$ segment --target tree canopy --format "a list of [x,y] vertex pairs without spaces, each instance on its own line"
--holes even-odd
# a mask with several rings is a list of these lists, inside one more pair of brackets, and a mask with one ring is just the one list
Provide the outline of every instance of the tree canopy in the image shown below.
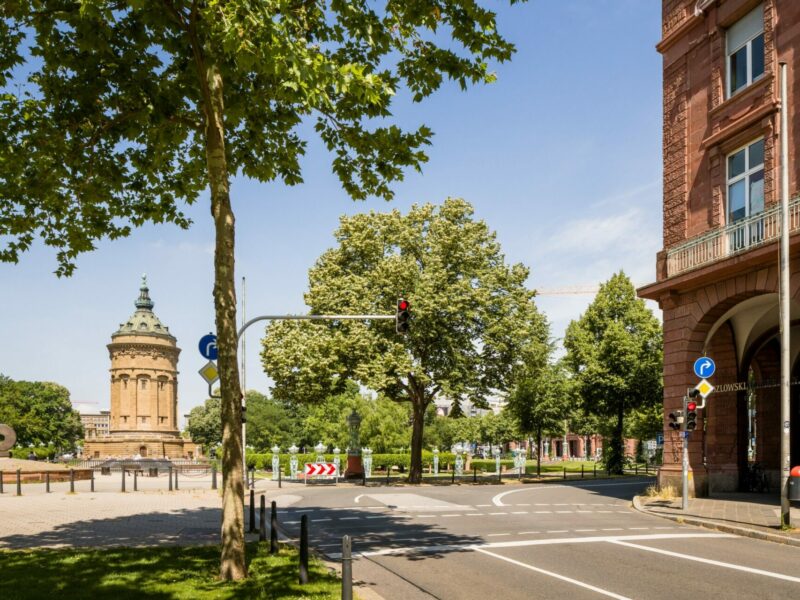
[[336,235],[337,246],[325,252],[309,272],[309,290],[304,297],[313,314],[391,314],[400,295],[410,301],[413,318],[409,333],[399,336],[392,321],[334,321],[326,324],[284,321],[269,325],[263,344],[262,358],[266,372],[274,381],[274,396],[301,402],[320,402],[350,379],[397,402],[410,402],[412,411],[412,453],[410,481],[421,478],[421,452],[424,415],[435,398],[444,397],[456,403],[467,399],[480,407],[493,392],[508,389],[521,356],[530,347],[529,340],[544,333],[543,321],[534,304],[533,293],[523,285],[529,272],[522,264],[506,265],[495,235],[483,221],[474,220],[472,207],[462,199],[449,199],[440,205],[415,205],[405,216],[398,211],[342,217]]
[[623,441],[625,417],[635,410],[646,410],[662,403],[662,364],[663,358],[661,325],[642,300],[637,298],[634,287],[626,274],[620,272],[601,285],[598,294],[582,316],[568,325],[564,343],[567,353],[564,360],[571,370],[580,397],[587,412],[613,422],[609,443],[604,446],[604,459],[611,472],[621,473],[623,466]]
[[79,413],[72,407],[69,391],[64,387],[55,383],[41,382],[15,381],[0,374],[0,422],[14,428],[17,438],[17,445],[21,447],[32,445],[51,445],[60,450],[70,450],[74,448],[77,441],[83,438],[84,432]]
[[235,220],[230,197],[230,180],[233,175],[294,185],[303,182],[301,163],[310,123],[332,156],[332,167],[346,192],[355,199],[393,196],[391,184],[402,179],[405,169],[421,169],[432,133],[425,124],[406,132],[393,122],[392,101],[401,90],[418,103],[450,80],[461,86],[495,80],[488,63],[509,60],[515,48],[497,32],[495,14],[473,0],[387,0],[378,4],[360,0],[161,0],[13,0],[0,3],[0,238],[0,260],[15,263],[36,239],[57,251],[58,274],[71,274],[78,254],[92,250],[101,238],[121,238],[145,223],[191,224],[182,211],[208,189],[215,230],[214,297],[218,341],[222,423],[223,517],[220,573],[223,580],[247,577],[244,542],[244,471],[241,458],[241,390],[237,368],[235,272]]

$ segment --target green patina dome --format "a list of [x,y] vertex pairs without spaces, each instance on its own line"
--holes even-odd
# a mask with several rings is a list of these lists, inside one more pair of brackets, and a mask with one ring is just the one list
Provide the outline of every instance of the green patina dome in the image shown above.
[[119,329],[111,335],[112,338],[122,335],[153,335],[167,338],[175,342],[175,338],[170,333],[168,327],[162,324],[158,318],[153,312],[154,303],[149,296],[149,289],[147,286],[146,275],[143,275],[139,296],[135,302],[136,310],[130,318],[125,322],[120,324]]

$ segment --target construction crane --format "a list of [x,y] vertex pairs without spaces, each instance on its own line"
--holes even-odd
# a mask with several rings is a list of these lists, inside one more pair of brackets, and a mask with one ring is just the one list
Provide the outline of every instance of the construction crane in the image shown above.
[[599,285],[580,285],[578,286],[569,286],[557,288],[542,288],[536,290],[536,296],[552,296],[575,295],[595,295],[599,290]]

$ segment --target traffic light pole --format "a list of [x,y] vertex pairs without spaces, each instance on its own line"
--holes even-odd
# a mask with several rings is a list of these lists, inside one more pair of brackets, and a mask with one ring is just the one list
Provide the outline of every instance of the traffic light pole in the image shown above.
[[682,505],[681,507],[684,511],[688,509],[689,491],[688,478],[689,464],[688,441],[688,432],[685,427],[686,421],[688,399],[685,395],[683,398],[683,409],[684,421],[681,428],[682,442]]

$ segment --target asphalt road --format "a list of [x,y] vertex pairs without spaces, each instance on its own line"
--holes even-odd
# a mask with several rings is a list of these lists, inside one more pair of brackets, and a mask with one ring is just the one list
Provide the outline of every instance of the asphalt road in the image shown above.
[[296,487],[277,498],[281,528],[290,537],[297,538],[302,515],[308,516],[311,545],[335,561],[340,558],[342,535],[353,537],[354,576],[388,600],[444,599],[478,600],[548,598],[703,598],[800,598],[800,549],[718,533],[638,513],[630,507],[630,499],[651,482],[643,480],[507,486],[339,487],[320,486]]

